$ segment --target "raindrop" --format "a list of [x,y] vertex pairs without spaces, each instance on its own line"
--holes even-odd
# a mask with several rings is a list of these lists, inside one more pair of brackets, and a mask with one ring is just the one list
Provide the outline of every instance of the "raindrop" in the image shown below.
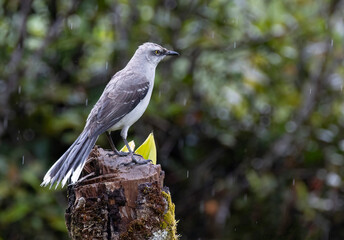
[[88,106],[88,98],[86,98],[85,105]]
[[186,173],[186,178],[189,178],[189,170],[187,170]]
[[108,68],[108,62],[106,62],[106,66],[105,67],[107,71]]
[[235,233],[237,229],[235,227],[234,229]]
[[244,197],[244,201],[247,202],[247,194],[245,194]]
[[212,31],[211,36],[211,38],[214,38],[214,31]]
[[18,130],[17,139],[18,142],[20,138],[20,130]]
[[18,94],[21,94],[21,86],[18,86]]
[[160,99],[161,95],[161,91],[159,91],[158,96]]
[[312,93],[312,89],[310,87],[309,92],[310,96]]
[[70,26],[69,26],[72,31],[73,28],[73,24],[74,23],[70,22]]
[[233,47],[235,50],[236,46],[236,42],[233,43]]
[[331,39],[331,47],[333,47],[333,39]]
[[292,184],[294,187],[295,185],[295,179],[294,177]]
[[187,99],[185,97],[183,100],[183,105],[185,106],[187,102]]
[[22,159],[22,165],[24,165],[25,158],[23,154]]

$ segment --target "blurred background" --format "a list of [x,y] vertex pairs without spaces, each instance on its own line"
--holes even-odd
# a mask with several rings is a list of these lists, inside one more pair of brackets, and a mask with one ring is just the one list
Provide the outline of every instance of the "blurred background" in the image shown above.
[[[152,41],[182,53],[179,58],[166,58],[158,67],[152,100],[145,114],[130,130],[128,139],[140,145],[150,132],[154,132],[158,149],[158,161],[166,172],[165,184],[169,187],[176,207],[176,216],[179,220],[178,231],[182,239],[344,239],[344,194],[343,190],[344,156],[344,107],[343,103],[344,65],[344,0],[304,0],[269,1],[265,0],[172,0],[156,1],[122,0],[118,1],[38,0],[0,0],[0,239],[69,239],[63,218],[66,206],[66,190],[52,191],[39,186],[46,171],[61,156],[82,130],[87,116],[113,74],[124,67],[139,45],[147,41]],[[96,143],[105,148],[110,148],[104,135]],[[118,133],[113,135],[119,148],[123,145]]]

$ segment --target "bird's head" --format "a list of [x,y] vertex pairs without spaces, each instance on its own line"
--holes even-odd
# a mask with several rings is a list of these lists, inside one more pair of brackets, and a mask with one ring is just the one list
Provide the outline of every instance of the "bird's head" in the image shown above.
[[169,50],[157,44],[149,42],[148,42],[141,45],[136,52],[137,54],[144,55],[145,58],[151,63],[156,65],[163,59],[167,56],[169,55],[172,56],[177,56],[180,54],[174,51],[170,50]]

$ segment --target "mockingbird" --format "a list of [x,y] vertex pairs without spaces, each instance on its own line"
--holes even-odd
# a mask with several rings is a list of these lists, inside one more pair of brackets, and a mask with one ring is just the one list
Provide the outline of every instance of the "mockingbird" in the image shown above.
[[62,180],[62,188],[66,184],[67,180],[71,178],[71,182],[74,183],[78,180],[87,158],[100,134],[106,132],[109,141],[114,154],[123,155],[126,153],[119,152],[115,147],[110,136],[110,131],[121,130],[121,135],[132,159],[132,162],[141,164],[149,161],[144,161],[138,162],[135,158],[133,153],[126,139],[129,127],[137,121],[142,115],[146,109],[150,100],[153,88],[155,75],[155,70],[159,62],[167,55],[179,55],[177,52],[169,50],[154,43],[147,43],[139,46],[134,55],[128,63],[125,68],[115,74],[105,88],[101,96],[91,111],[88,117],[83,131],[75,141],[63,155],[54,164],[45,175],[41,186],[53,185],[56,181],[56,188]]

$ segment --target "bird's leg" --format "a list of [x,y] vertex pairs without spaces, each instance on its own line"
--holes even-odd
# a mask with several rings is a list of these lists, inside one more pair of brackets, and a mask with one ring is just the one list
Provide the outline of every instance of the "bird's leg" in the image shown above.
[[106,135],[112,150],[115,153],[111,154],[110,153],[106,155],[111,156],[115,156],[113,155],[122,156],[126,156],[130,153],[125,152],[121,152],[117,150],[114,144],[110,134],[107,130],[106,133]]
[[125,144],[129,151],[129,154],[132,160],[131,162],[124,164],[126,166],[132,164],[132,163],[141,165],[142,164],[146,164],[152,161],[150,160],[144,160],[140,161],[136,159],[136,157],[134,155],[140,156],[138,154],[134,154],[130,147],[126,138],[127,138],[127,134],[129,127],[127,126],[123,128],[121,132],[121,136]]
[[152,162],[151,160],[140,160],[136,159],[135,155],[139,156],[141,155],[137,154],[133,153],[133,152],[130,147],[127,140],[125,139],[127,138],[123,138],[123,140],[129,151],[129,155],[131,156],[132,161],[128,163],[123,164],[126,166],[132,164],[132,163],[140,165],[146,164]]

